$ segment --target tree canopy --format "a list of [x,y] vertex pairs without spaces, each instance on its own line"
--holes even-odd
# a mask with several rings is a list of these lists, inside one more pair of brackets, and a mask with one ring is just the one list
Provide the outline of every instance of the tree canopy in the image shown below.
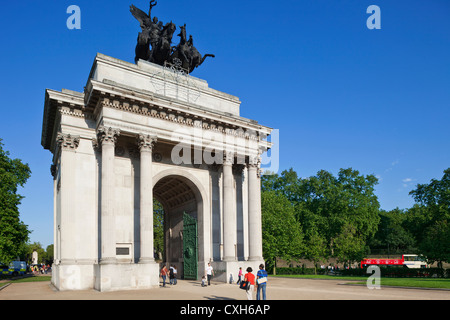
[[[374,175],[362,175],[356,170],[349,168],[340,170],[336,176],[324,170],[319,171],[315,176],[300,179],[293,169],[286,170],[279,174],[264,175],[261,182],[263,229],[263,246],[266,259],[272,260],[274,256],[290,259],[302,257],[314,262],[325,261],[332,257],[336,258],[341,262],[355,262],[367,255],[375,253],[387,255],[391,254],[408,253],[422,254],[431,262],[450,262],[450,168],[445,171],[441,180],[433,179],[427,184],[420,184],[410,192],[416,203],[413,207],[405,209],[396,209],[389,211],[381,210],[375,191],[378,180]],[[289,240],[292,246],[285,246]]]
[[17,193],[19,185],[22,188],[31,174],[31,170],[27,164],[23,164],[20,159],[10,159],[9,152],[4,150],[2,141],[0,138],[0,262],[7,263],[23,253],[26,244],[29,239],[30,232],[25,224],[19,219],[19,206],[23,197]]

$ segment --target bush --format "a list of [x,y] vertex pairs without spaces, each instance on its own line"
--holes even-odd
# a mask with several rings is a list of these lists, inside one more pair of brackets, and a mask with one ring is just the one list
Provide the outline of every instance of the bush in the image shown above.
[[[450,269],[432,268],[428,268],[412,269],[404,267],[391,267],[381,266],[380,269],[382,277],[405,278],[450,278]],[[294,267],[281,267],[276,269],[276,275],[314,275],[314,268]],[[335,272],[336,275],[365,277],[371,275],[367,272],[367,268],[358,268],[354,269],[341,269]],[[328,269],[316,269],[318,275],[328,274]]]
[[[276,270],[276,274],[279,275],[314,275],[315,273],[314,268],[296,267],[277,267]],[[320,268],[316,269],[316,274],[326,274],[328,270],[324,269],[319,269]]]

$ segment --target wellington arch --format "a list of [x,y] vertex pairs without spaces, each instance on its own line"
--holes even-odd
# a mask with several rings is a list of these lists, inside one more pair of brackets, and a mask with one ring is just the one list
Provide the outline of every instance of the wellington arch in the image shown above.
[[[51,282],[60,290],[78,290],[95,289],[101,291],[132,289],[146,289],[159,286],[159,271],[163,263],[177,266],[180,278],[201,279],[208,262],[214,267],[217,281],[227,282],[231,274],[236,280],[239,267],[251,266],[254,270],[263,262],[262,249],[260,174],[261,155],[272,147],[267,140],[273,129],[260,125],[257,121],[240,117],[240,98],[210,88],[206,81],[142,60],[134,64],[97,53],[83,92],[46,90],[41,144],[54,155],[51,170],[54,182],[54,237],[55,257]],[[154,253],[153,199],[159,200],[164,209],[164,253],[162,262]]]

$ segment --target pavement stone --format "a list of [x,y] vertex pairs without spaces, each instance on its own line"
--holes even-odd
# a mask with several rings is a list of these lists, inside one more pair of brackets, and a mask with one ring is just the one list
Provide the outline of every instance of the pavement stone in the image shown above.
[[[218,283],[213,281],[210,287],[202,287],[200,281],[178,280],[179,284],[145,290],[132,290],[108,292],[99,292],[95,290],[73,291],[58,291],[47,281],[41,282],[13,283],[0,290],[0,300],[156,300],[164,301],[177,300],[246,300],[245,291],[241,289],[235,284]],[[267,288],[267,300],[274,300],[450,300],[450,291],[440,290],[429,290],[383,287],[371,290],[364,286],[346,285],[350,281],[338,280],[324,280],[269,277]]]

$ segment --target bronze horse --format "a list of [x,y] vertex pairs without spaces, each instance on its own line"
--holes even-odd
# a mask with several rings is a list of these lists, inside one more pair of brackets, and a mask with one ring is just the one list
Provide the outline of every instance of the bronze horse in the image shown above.
[[157,17],[151,18],[151,12],[153,7],[157,5],[156,0],[151,0],[149,14],[147,14],[133,5],[130,6],[130,11],[135,18],[139,21],[142,31],[138,36],[135,52],[136,53],[135,60],[136,64],[140,59],[160,65],[163,65],[167,62],[174,64],[181,62],[181,67],[190,73],[204,62],[207,57],[215,57],[213,54],[207,54],[202,56],[194,46],[192,35],[187,41],[186,32],[186,25],[180,27],[181,31],[178,35],[180,38],[180,43],[176,46],[171,46],[172,38],[175,31],[176,27],[172,22],[168,23],[163,27],[163,23],[159,21]]
[[182,64],[181,67],[186,70],[190,73],[204,62],[207,57],[215,57],[215,55],[210,54],[206,54],[203,57],[193,45],[193,39],[191,35],[189,41],[187,41],[186,36],[186,25],[180,26],[181,32],[177,35],[180,36],[180,42],[178,46],[174,47],[174,51],[169,60],[173,63],[174,59],[180,59]]

